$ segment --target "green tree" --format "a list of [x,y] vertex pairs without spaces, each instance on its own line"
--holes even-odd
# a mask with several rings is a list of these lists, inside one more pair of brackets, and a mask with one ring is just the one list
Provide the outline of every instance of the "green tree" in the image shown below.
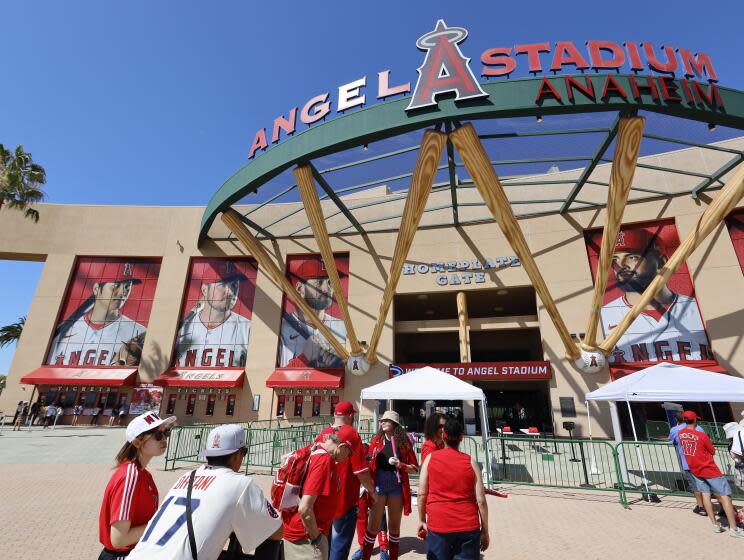
[[25,324],[26,316],[19,318],[18,322],[0,327],[0,349],[12,343],[16,343],[20,338]]
[[45,199],[45,193],[41,187],[46,181],[46,172],[42,166],[33,162],[32,155],[24,151],[21,145],[17,146],[14,152],[8,149],[0,143],[0,207],[6,203],[9,208],[24,211],[26,217],[38,222],[39,218],[39,212],[30,206]]

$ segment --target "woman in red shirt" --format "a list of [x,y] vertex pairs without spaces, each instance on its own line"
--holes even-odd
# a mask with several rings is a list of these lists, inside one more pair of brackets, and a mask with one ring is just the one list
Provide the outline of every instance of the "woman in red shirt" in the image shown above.
[[447,418],[444,429],[444,449],[430,455],[423,464],[419,482],[418,503],[420,523],[419,534],[423,531],[427,534],[427,558],[435,560],[449,560],[453,558],[479,560],[481,551],[487,550],[489,544],[488,521],[488,510],[480,470],[474,459],[457,450],[463,438],[463,426],[456,418]]
[[401,426],[398,412],[386,411],[380,421],[380,429],[370,442],[370,470],[378,497],[373,504],[362,550],[364,560],[370,559],[383,514],[387,505],[388,541],[389,560],[398,560],[399,551],[400,527],[402,514],[409,515],[411,511],[411,497],[408,473],[418,471],[418,465],[416,457],[405,429]]
[[444,448],[444,443],[442,433],[445,423],[446,418],[444,414],[437,412],[433,412],[426,420],[424,426],[424,431],[425,441],[422,447],[421,454],[421,464],[423,464],[427,456],[433,452]]
[[157,488],[147,467],[151,458],[165,454],[170,427],[177,421],[175,415],[162,420],[154,411],[139,416],[132,420],[126,429],[126,442],[116,456],[117,466],[105,490],[99,517],[99,539],[104,548],[99,556],[99,560],[118,560],[126,557],[141,538],[148,522],[157,511],[159,499]]

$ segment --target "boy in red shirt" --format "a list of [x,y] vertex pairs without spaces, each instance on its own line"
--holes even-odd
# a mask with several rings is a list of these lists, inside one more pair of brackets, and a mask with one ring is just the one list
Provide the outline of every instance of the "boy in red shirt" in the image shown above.
[[730,486],[715,463],[713,457],[716,451],[706,433],[697,431],[697,415],[691,411],[686,411],[681,415],[687,427],[677,432],[683,454],[696,483],[698,491],[702,493],[704,507],[709,518],[714,525],[714,532],[718,533],[726,531],[716,520],[712,507],[711,494],[715,494],[725,513],[729,524],[729,534],[733,537],[744,537],[744,530],[737,528],[735,512],[732,503]]
[[298,510],[286,510],[281,513],[284,526],[284,554],[286,560],[328,560],[328,536],[336,509],[338,496],[341,489],[335,463],[348,460],[351,453],[351,444],[335,434],[326,434],[322,442],[316,444],[310,456]]

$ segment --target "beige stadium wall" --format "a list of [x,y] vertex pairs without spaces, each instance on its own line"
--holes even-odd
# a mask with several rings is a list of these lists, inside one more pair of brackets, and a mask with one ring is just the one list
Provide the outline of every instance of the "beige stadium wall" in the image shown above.
[[[153,379],[169,367],[191,256],[234,256],[247,254],[237,241],[206,241],[200,249],[195,244],[203,207],[167,207],[91,206],[40,204],[41,219],[37,225],[10,210],[0,209],[0,258],[46,260],[9,373],[7,388],[0,398],[0,410],[10,413],[18,400],[30,398],[32,388],[20,385],[20,377],[42,365],[77,255],[162,257],[162,266],[151,314],[139,376],[144,383]],[[584,229],[602,226],[604,210],[596,209],[520,220],[523,231],[570,332],[584,332],[593,287],[584,239]],[[725,225],[721,225],[688,261],[702,313],[718,362],[736,376],[744,370],[744,353],[741,349],[744,279]],[[283,293],[259,267],[244,388],[238,392],[234,421],[268,419],[272,414],[272,390],[265,387],[265,379],[275,369]],[[350,253],[349,300],[354,327],[360,340],[369,340],[376,319],[394,247],[396,232],[333,237],[333,251]],[[419,229],[407,261],[428,263],[445,259],[475,259],[514,254],[496,224],[491,222],[467,227]],[[566,360],[560,338],[543,308],[537,305],[545,359],[551,362],[554,374],[549,384],[554,424],[559,432],[561,423],[559,396],[574,396],[577,406],[577,435],[587,435],[586,409],[583,404],[584,394],[608,382],[609,370],[593,375],[580,373]],[[681,240],[688,233],[710,200],[706,196],[697,201],[684,197],[628,205],[623,223],[675,218]],[[394,359],[393,315],[390,311],[379,347],[380,361],[363,377],[346,376],[341,399],[358,400],[362,387],[387,379],[387,364]],[[297,237],[264,244],[282,266],[288,255],[318,252],[313,237]],[[486,284],[457,286],[458,291],[485,287],[530,285],[521,266],[488,273]],[[428,279],[402,275],[397,293],[449,290]],[[607,404],[592,407],[592,417],[597,419],[594,432],[606,436],[611,430]],[[213,421],[224,421],[225,401],[217,401]],[[214,238],[227,237],[227,230],[218,221],[211,232]],[[259,412],[251,411],[253,395],[261,395]],[[285,205],[273,205],[276,216],[286,213]],[[176,415],[184,413],[185,401],[178,401]],[[305,403],[305,415],[310,415],[310,405]],[[207,421],[197,415],[192,421]],[[292,405],[288,396],[288,415]]]

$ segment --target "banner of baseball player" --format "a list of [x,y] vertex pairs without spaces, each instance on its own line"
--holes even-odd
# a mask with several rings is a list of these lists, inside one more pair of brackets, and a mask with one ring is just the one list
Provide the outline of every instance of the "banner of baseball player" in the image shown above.
[[[695,296],[694,287],[687,267],[684,263],[670,279],[667,285],[633,323],[617,344],[609,358],[610,365],[619,365],[626,362],[641,363],[664,361],[700,361],[715,360]],[[601,326],[605,336],[620,322],[679,245],[679,238],[673,219],[622,226],[617,238],[600,316]],[[585,232],[587,251],[592,273],[595,279],[602,235],[600,229]]]
[[[285,296],[283,301],[281,329],[278,357],[278,367],[307,367],[319,369],[336,368],[343,368],[344,364],[325,337],[320,334],[293,303]],[[319,255],[288,256],[287,265],[287,276],[300,295],[317,314],[323,322],[343,344],[346,340],[346,330],[322,260]],[[349,256],[345,255],[334,255],[344,297],[348,295]]]
[[252,310],[256,285],[257,267],[254,259],[194,258],[191,263],[185,299],[175,346],[174,361],[176,367],[216,368],[244,367],[246,363],[248,342],[251,328]]
[[131,404],[129,410],[129,415],[139,415],[148,412],[154,412],[159,413],[164,391],[163,388],[152,384],[137,384],[132,393]]
[[731,213],[726,219],[729,232],[735,252],[743,274],[744,274],[744,210],[738,210]]
[[50,365],[67,366],[137,366],[140,361],[153,300],[160,270],[160,259],[134,259],[99,257],[80,257],[77,261],[60,316],[60,321],[55,330],[46,363]]

